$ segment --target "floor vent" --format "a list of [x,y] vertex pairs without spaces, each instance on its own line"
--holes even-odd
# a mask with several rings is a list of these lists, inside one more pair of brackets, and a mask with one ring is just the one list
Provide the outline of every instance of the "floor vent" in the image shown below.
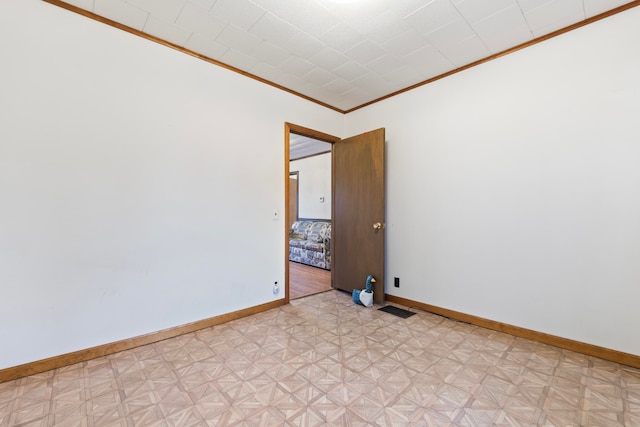
[[383,311],[394,315],[405,319],[415,314],[417,314],[416,313],[396,307],[392,306],[386,306],[379,309],[381,311]]

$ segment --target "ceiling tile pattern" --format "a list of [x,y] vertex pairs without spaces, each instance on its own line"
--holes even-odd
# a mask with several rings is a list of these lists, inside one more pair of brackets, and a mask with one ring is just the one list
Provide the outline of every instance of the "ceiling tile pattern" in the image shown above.
[[395,92],[626,4],[628,0],[313,0],[65,0],[65,2],[275,83],[338,109],[346,111]]
[[331,152],[331,143],[325,142],[298,134],[290,133],[290,160],[294,160],[312,156],[322,153]]

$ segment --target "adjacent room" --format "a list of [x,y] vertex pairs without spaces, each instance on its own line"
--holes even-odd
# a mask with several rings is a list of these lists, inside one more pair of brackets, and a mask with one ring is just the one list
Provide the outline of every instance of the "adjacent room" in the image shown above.
[[295,134],[290,137],[290,153],[288,210],[289,238],[288,242],[289,262],[289,279],[290,299],[295,299],[331,289],[331,226],[332,214],[331,187],[332,183],[331,168],[331,143]]
[[[1,0],[0,5],[0,377],[0,426],[130,425],[640,425],[640,194],[640,78],[640,0],[418,0],[414,1],[338,0]],[[362,291],[369,273],[377,278],[372,308],[356,304],[348,287]],[[294,152],[299,136],[330,144],[303,156]],[[380,309],[387,305],[410,312],[405,319]],[[302,289],[317,278],[324,288]]]

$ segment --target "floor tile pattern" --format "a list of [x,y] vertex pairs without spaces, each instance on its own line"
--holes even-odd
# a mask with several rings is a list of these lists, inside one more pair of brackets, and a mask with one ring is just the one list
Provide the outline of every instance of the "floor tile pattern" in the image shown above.
[[0,384],[0,426],[313,426],[317,425],[360,426],[640,426],[640,370],[518,338],[421,312],[406,320],[378,310],[354,305],[346,293],[332,291],[295,300],[290,305],[165,341],[21,379]]

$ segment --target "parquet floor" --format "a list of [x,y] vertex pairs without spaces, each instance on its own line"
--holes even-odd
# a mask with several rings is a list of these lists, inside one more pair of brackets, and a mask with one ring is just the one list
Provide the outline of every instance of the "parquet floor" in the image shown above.
[[612,363],[421,312],[407,319],[353,304],[346,293],[331,291],[299,299],[286,306],[165,341],[26,378],[0,384],[0,426],[310,426],[314,425],[344,426],[640,426],[640,370]]
[[314,294],[330,290],[331,288],[331,271],[295,262],[289,261],[289,273],[290,299],[295,299]]

